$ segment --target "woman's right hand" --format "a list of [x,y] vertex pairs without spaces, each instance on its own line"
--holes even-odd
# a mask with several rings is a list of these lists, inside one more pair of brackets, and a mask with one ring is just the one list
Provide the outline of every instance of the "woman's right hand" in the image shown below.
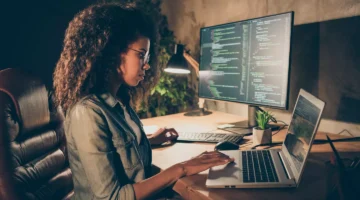
[[216,151],[207,152],[205,151],[199,155],[187,161],[178,164],[182,167],[183,171],[183,176],[189,176],[206,170],[214,166],[223,165],[234,161],[234,158],[230,158],[230,157],[220,152]]

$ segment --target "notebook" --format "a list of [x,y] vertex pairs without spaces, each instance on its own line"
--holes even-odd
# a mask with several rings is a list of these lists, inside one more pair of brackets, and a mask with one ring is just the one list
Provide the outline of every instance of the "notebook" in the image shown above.
[[209,170],[209,174],[206,183],[207,188],[267,188],[296,187],[299,185],[305,164],[318,128],[325,103],[309,93],[301,89],[298,95],[292,116],[291,122],[281,149],[238,151],[221,151],[224,153],[235,158],[235,161],[226,165],[213,167]]

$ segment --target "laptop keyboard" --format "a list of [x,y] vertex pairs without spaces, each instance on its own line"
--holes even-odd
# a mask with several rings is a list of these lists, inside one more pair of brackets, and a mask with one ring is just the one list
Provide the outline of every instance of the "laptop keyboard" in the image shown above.
[[278,177],[276,173],[272,158],[269,151],[267,150],[257,150],[255,151],[242,151],[242,155],[243,177],[243,182],[247,183],[256,182],[279,182]]
[[241,135],[230,134],[218,133],[197,133],[194,132],[190,133],[179,133],[179,137],[176,139],[179,141],[186,141],[203,142],[216,143],[222,141],[229,141],[234,143],[238,143],[242,140],[243,136]]

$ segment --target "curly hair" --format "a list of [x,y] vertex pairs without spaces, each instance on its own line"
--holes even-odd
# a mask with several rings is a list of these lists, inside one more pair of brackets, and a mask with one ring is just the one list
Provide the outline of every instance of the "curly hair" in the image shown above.
[[[153,21],[133,5],[129,5],[109,3],[93,5],[78,13],[70,23],[66,31],[63,45],[63,49],[55,69],[53,77],[54,91],[55,100],[58,106],[62,106],[64,113],[83,97],[92,94],[98,94],[108,88],[110,75],[112,73],[116,73],[116,69],[121,63],[121,58],[120,54],[128,51],[127,47],[141,36],[149,38],[152,44],[150,50],[150,54],[155,54],[157,36]],[[133,88],[122,83],[117,95],[124,103],[131,103],[135,105],[145,98],[149,93],[150,89],[154,87],[159,77],[159,73],[156,68],[157,64],[156,56],[151,55],[152,58],[150,63],[151,69],[147,71],[147,75],[144,80],[138,86]]]

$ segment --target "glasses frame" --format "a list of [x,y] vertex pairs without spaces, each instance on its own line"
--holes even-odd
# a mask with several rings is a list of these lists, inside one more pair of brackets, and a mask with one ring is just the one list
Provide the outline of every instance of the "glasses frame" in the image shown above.
[[149,52],[145,53],[142,51],[131,48],[129,48],[127,49],[132,50],[139,53],[143,58],[141,58],[143,62],[143,65],[148,64],[150,59],[150,54]]

